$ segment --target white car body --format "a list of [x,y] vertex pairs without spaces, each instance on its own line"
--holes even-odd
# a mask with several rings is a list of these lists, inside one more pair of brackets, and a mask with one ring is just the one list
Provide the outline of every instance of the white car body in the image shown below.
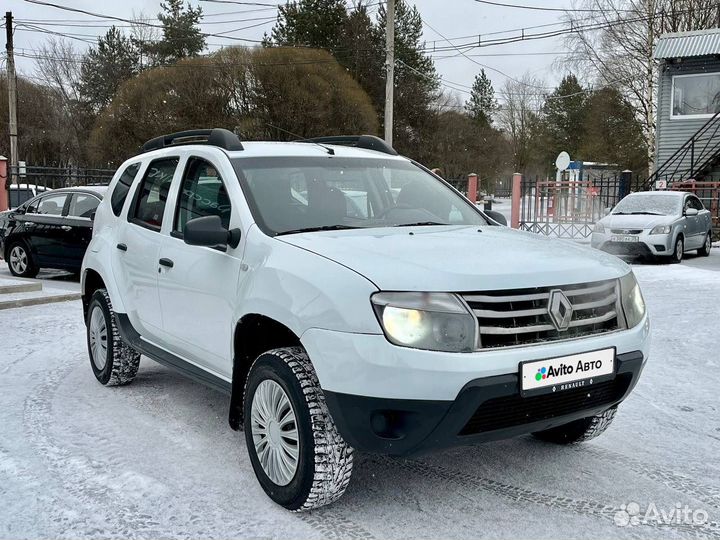
[[[108,195],[97,210],[93,239],[85,256],[81,283],[86,298],[98,275],[106,287],[116,313],[125,316],[143,344],[172,355],[205,374],[229,391],[235,382],[237,349],[236,330],[246,317],[260,315],[290,329],[308,353],[324,393],[362,398],[454,402],[468,384],[491,377],[517,377],[520,363],[614,348],[617,355],[639,354],[632,387],[648,356],[650,327],[647,314],[637,326],[571,339],[452,353],[395,346],[386,337],[369,298],[379,291],[465,292],[540,289],[617,280],[631,273],[630,268],[616,257],[569,242],[546,238],[497,226],[428,226],[300,233],[274,237],[264,233],[258,225],[229,159],[260,157],[323,155],[323,148],[303,143],[244,143],[244,151],[229,152],[207,145],[180,146],[141,154],[123,164],[109,186],[111,194],[121,173],[131,162],[141,165],[119,217],[114,216]],[[191,155],[203,158],[217,168],[225,183],[232,205],[230,227],[242,230],[239,244],[224,251],[185,243],[170,233],[185,162]],[[162,229],[154,232],[128,221],[128,208],[149,161],[166,156],[180,158],[166,203]],[[336,157],[408,160],[367,150],[335,146]],[[327,398],[337,424],[348,413],[334,399]],[[347,426],[340,431],[349,443],[362,447],[363,436],[354,437]],[[392,441],[382,448],[389,453],[406,453]],[[172,259],[172,269],[158,264],[159,259]]]

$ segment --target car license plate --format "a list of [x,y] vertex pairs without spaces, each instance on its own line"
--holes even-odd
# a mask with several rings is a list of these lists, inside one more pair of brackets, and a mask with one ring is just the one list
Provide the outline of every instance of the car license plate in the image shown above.
[[612,236],[610,241],[619,242],[638,242],[639,238],[636,236]]
[[521,392],[522,396],[557,392],[577,388],[588,387],[597,382],[614,378],[615,371],[615,347],[583,353],[541,360],[522,362],[520,367]]

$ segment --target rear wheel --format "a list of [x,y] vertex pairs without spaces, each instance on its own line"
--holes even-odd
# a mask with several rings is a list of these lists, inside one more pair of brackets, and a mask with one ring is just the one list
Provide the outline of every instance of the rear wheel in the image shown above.
[[138,370],[141,355],[122,341],[118,331],[109,295],[105,289],[99,289],[93,294],[89,305],[86,323],[88,351],[92,370],[95,376],[100,383],[107,386],[116,386],[128,384],[134,379]]
[[13,275],[20,277],[33,278],[38,274],[39,270],[34,260],[32,255],[24,242],[15,242],[9,246],[8,255],[8,263],[10,271]]
[[698,254],[702,256],[709,256],[712,245],[712,237],[710,232],[708,232],[703,245],[699,250],[698,248]]
[[353,464],[352,448],[347,445],[339,434],[331,417],[312,365],[305,351],[299,347],[272,350],[259,356],[252,366],[246,385],[244,399],[244,429],[247,448],[256,477],[267,495],[278,504],[292,511],[308,510],[332,503],[342,495],[349,483]]
[[561,426],[538,432],[533,433],[533,436],[541,440],[558,444],[572,444],[584,442],[592,439],[600,435],[608,428],[615,416],[617,409],[617,405],[598,415],[580,419]]

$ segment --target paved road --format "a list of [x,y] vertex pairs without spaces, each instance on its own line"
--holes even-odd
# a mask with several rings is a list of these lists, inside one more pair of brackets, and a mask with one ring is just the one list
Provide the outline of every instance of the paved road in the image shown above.
[[[145,358],[136,381],[126,388],[104,388],[93,379],[86,353],[79,301],[0,312],[0,538],[76,537],[198,538],[400,538],[535,537],[720,538],[720,408],[717,397],[720,378],[718,315],[720,280],[717,273],[690,264],[635,266],[653,316],[654,338],[650,360],[635,393],[622,405],[614,424],[599,440],[566,449],[527,438],[457,449],[415,460],[395,460],[359,454],[349,491],[338,504],[309,514],[291,514],[271,504],[256,483],[241,436],[226,427],[227,397],[183,378]],[[710,525],[644,523],[620,528],[629,518],[624,508],[670,512],[679,505],[707,513]]]

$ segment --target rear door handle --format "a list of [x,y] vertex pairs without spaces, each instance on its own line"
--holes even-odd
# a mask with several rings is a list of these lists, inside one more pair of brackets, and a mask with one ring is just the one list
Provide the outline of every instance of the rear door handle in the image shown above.
[[159,264],[166,267],[171,268],[174,266],[174,262],[171,260],[167,258],[162,258],[159,260]]
[[128,251],[126,250],[128,249],[126,244],[122,243],[118,243],[116,246],[116,248],[124,252]]

